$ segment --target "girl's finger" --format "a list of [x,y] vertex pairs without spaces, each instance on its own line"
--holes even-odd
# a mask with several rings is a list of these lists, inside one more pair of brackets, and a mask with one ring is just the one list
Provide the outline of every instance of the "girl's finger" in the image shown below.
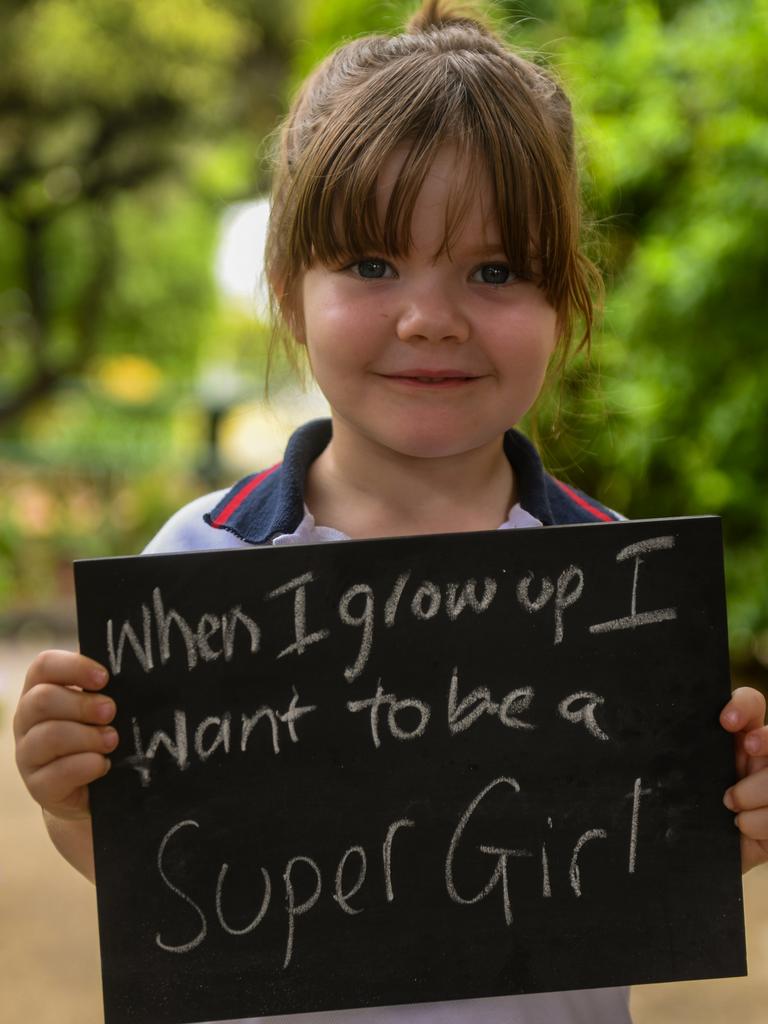
[[28,669],[22,690],[23,694],[28,692],[31,688],[41,683],[53,683],[64,686],[76,686],[86,689],[98,689],[105,685],[109,678],[107,670],[94,660],[73,652],[58,650],[46,650],[37,655]]
[[768,808],[768,767],[764,767],[742,779],[726,791],[723,802],[733,812],[750,811],[760,808]]
[[766,704],[765,697],[756,689],[749,687],[740,687],[733,691],[731,698],[720,714],[721,725],[729,732],[749,731],[763,726],[765,722]]
[[107,696],[90,693],[51,683],[40,683],[24,694],[19,703],[14,721],[14,729],[18,742],[34,725],[47,720],[61,720],[76,721],[92,725],[106,724],[112,720],[116,712],[114,701]]
[[768,727],[763,726],[746,734],[743,741],[744,750],[751,756],[768,756]]
[[103,755],[112,751],[117,746],[118,738],[116,730],[109,726],[97,727],[69,721],[45,721],[33,726],[17,746],[17,762],[23,774],[29,774],[46,765],[53,764],[68,756],[84,752],[93,752]]
[[90,752],[71,755],[39,769],[27,780],[27,786],[34,799],[42,806],[58,817],[71,818],[84,817],[88,812],[88,785],[107,773],[110,767],[110,761],[104,756]]
[[748,838],[760,841],[764,841],[768,840],[768,807],[764,807],[755,810],[743,811],[736,815],[734,822],[742,834]]

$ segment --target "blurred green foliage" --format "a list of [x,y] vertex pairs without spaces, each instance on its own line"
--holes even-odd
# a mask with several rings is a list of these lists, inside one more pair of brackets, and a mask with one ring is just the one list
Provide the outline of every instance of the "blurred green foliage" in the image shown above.
[[290,25],[267,3],[148,0],[38,0],[5,3],[0,10],[0,470],[0,609],[40,607],[69,583],[73,557],[134,552],[178,505],[198,493],[208,419],[199,391],[206,365],[229,361],[257,392],[264,368],[266,332],[240,311],[222,307],[211,271],[221,215],[230,203],[258,195],[265,188],[261,143],[281,109],[281,85],[289,59]]
[[[301,0],[286,13],[257,1],[156,0],[6,3],[0,18],[0,413],[0,467],[10,482],[0,495],[0,605],[24,596],[32,602],[54,567],[75,556],[137,550],[167,514],[201,488],[195,474],[206,424],[195,398],[195,379],[207,361],[229,361],[258,392],[266,330],[221,304],[211,274],[218,219],[228,203],[265,192],[263,142],[306,72],[344,39],[376,31],[396,31],[416,4],[395,0]],[[740,666],[768,664],[768,402],[768,348],[764,323],[768,249],[768,0],[528,0],[497,2],[489,11],[511,41],[557,71],[575,103],[586,199],[595,225],[589,243],[610,285],[603,329],[590,360],[577,359],[561,386],[540,402],[541,437],[551,469],[633,518],[713,512],[724,517],[732,651]]]
[[[723,516],[732,647],[739,661],[763,649],[768,627],[768,400],[768,335],[764,320],[768,267],[768,4],[759,0],[704,0],[694,3],[626,3],[614,6],[607,26],[602,5],[563,6],[560,22],[546,24],[546,37],[557,39],[555,64],[575,97],[591,203],[604,240],[602,261],[611,275],[604,331],[592,372],[574,374],[568,383],[562,429],[551,445],[551,460],[566,468],[572,478],[633,518],[712,513]],[[599,33],[591,28],[590,10],[600,8]]]

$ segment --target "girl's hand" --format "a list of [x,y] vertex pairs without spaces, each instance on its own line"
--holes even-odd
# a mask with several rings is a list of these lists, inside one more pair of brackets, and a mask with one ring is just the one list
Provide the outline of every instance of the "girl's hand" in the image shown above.
[[108,725],[116,713],[114,701],[98,692],[108,681],[108,672],[91,659],[71,652],[47,650],[38,655],[29,667],[14,719],[17,764],[22,778],[31,795],[51,816],[72,821],[90,818],[87,784],[107,773],[110,763],[106,755],[116,747],[118,738],[115,730]]
[[720,721],[724,729],[734,734],[735,744],[736,769],[740,780],[726,791],[724,802],[727,807],[736,813],[735,822],[741,833],[742,874],[768,860],[768,730],[765,726],[766,698],[754,688],[740,687],[733,692],[731,699],[721,712]]

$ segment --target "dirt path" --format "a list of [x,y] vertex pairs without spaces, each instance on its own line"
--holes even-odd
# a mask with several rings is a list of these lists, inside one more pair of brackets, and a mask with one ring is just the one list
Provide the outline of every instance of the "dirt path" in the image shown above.
[[2,842],[0,846],[0,1000],[3,1006],[0,1019],[8,1024],[99,1024],[103,1021],[95,897],[94,887],[79,875],[57,854],[48,840],[37,805],[30,799],[16,771],[13,752],[12,717],[26,667],[38,648],[2,646],[0,652],[0,806],[2,810]]
[[[40,644],[34,646],[0,646],[0,805],[2,812],[0,862],[0,1020],[6,1024],[103,1024],[94,888],[67,865],[49,843],[36,805],[29,799],[14,765],[11,718],[26,667]],[[632,1002],[635,1024],[765,1024],[768,1020],[768,867],[754,871],[745,879],[750,977],[741,979],[642,986],[634,988]]]

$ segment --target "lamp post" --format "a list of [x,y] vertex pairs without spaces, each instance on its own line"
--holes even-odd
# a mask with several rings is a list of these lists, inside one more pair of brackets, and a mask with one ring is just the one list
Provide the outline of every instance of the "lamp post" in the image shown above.
[[196,388],[196,397],[206,416],[206,431],[205,450],[198,466],[198,472],[202,481],[213,490],[222,485],[222,463],[220,455],[220,431],[222,422],[226,414],[239,402],[251,394],[252,389],[247,386],[238,372],[229,364],[214,364],[204,368],[199,375]]

